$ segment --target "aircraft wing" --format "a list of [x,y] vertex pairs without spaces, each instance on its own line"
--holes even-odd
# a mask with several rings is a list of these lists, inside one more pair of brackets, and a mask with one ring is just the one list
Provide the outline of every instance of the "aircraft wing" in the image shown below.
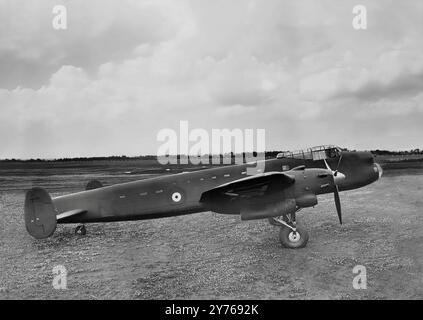
[[201,201],[206,203],[209,202],[216,202],[216,200],[223,200],[230,201],[242,199],[247,199],[259,197],[283,191],[287,187],[293,184],[296,180],[291,176],[282,172],[268,172],[244,178],[227,183],[214,188],[207,191],[202,194]]
[[267,172],[233,181],[219,186],[202,193],[201,202],[205,204],[208,210],[219,213],[228,214],[240,214],[242,220],[259,219],[281,215],[281,212],[291,212],[295,211],[296,203],[289,194],[288,188],[295,183],[295,178],[287,173],[279,172]]

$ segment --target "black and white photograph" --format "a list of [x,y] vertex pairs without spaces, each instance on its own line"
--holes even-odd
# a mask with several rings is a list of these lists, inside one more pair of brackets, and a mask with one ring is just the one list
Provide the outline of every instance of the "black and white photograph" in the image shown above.
[[[263,316],[265,307],[251,301],[286,300],[423,300],[423,2],[416,0],[118,0],[0,0],[0,300],[162,300],[158,315],[194,318],[231,315]],[[190,301],[209,301],[207,308],[190,305]]]

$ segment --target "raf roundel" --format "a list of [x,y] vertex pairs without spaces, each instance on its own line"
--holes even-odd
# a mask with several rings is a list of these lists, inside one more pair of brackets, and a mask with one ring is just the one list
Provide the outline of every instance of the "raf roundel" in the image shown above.
[[181,193],[177,192],[174,192],[172,195],[172,200],[175,202],[180,202],[182,198],[182,197]]

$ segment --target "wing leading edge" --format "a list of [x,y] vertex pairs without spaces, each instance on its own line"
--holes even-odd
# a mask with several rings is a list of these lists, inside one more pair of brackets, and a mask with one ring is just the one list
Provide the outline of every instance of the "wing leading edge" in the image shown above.
[[56,216],[56,219],[58,222],[65,219],[66,218],[77,215],[81,214],[86,212],[86,210],[82,209],[74,209],[76,210],[72,210],[61,213]]

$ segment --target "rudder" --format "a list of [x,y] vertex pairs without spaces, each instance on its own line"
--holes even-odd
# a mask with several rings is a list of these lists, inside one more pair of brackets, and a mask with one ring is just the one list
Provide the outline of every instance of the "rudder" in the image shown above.
[[54,233],[57,224],[56,213],[52,200],[47,191],[41,188],[33,188],[26,193],[24,212],[25,223],[28,233],[35,238],[42,239],[49,237]]

